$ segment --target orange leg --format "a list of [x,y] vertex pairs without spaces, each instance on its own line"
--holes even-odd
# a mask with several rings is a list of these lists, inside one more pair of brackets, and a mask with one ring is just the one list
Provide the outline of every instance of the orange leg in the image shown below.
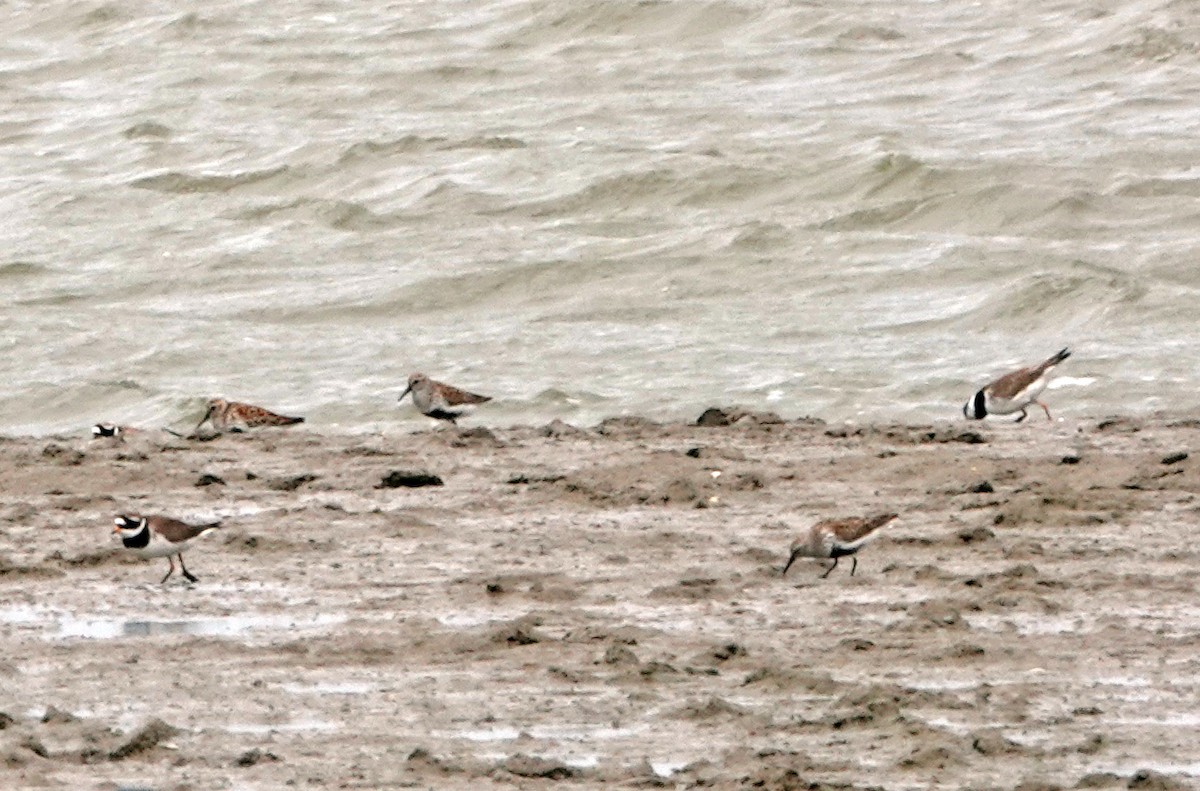
[[1043,403],[1035,400],[1034,403],[1042,407],[1046,415],[1048,420],[1052,420],[1050,413],[1047,406]]

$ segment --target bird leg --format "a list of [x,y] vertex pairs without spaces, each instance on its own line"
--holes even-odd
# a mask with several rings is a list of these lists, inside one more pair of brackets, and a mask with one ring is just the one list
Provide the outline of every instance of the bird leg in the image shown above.
[[821,579],[824,579],[837,567],[839,558],[837,557],[833,557],[834,563],[826,571],[822,576],[821,574]]
[[1023,408],[1021,411],[1021,416],[1016,419],[1015,423],[1019,423],[1026,419],[1028,415],[1027,416],[1027,411]]
[[799,556],[799,552],[793,552],[790,556],[783,570],[783,575],[785,575],[797,557]]
[[167,580],[174,573],[175,569],[173,559],[168,555],[169,571],[161,580],[160,584],[165,584]]
[[854,576],[855,571],[857,566],[857,559],[856,555],[852,557],[852,568],[850,576]]
[[1047,406],[1043,403],[1035,400],[1034,403],[1042,407],[1046,415],[1048,420],[1052,420],[1050,413]]
[[185,567],[183,557],[181,553],[178,556],[183,575],[189,581],[194,583],[198,581],[198,578],[191,574]]

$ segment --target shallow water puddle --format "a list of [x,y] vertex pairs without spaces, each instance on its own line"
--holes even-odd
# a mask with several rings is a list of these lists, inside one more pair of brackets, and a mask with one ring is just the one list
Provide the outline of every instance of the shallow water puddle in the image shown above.
[[57,632],[46,636],[50,639],[74,638],[99,639],[112,639],[130,637],[151,637],[165,635],[181,635],[229,637],[243,637],[255,632],[303,629],[316,629],[345,622],[346,616],[327,614],[304,619],[283,615],[234,616],[172,620],[152,620],[109,618],[61,618],[57,620]]
[[572,742],[586,742],[635,736],[645,731],[648,726],[615,727],[578,725],[548,726],[543,725],[520,728],[512,726],[499,726],[483,729],[473,729],[450,732],[445,732],[441,735],[451,738],[461,738],[478,742],[503,741],[514,740],[524,735],[537,739]]
[[343,682],[339,683],[316,683],[307,685],[292,683],[283,684],[282,689],[290,694],[301,695],[365,695],[378,689],[378,685],[366,682]]
[[338,730],[343,726],[338,723],[312,719],[304,719],[285,723],[264,724],[250,723],[236,723],[225,725],[222,730],[236,734],[265,735],[275,732],[326,732]]

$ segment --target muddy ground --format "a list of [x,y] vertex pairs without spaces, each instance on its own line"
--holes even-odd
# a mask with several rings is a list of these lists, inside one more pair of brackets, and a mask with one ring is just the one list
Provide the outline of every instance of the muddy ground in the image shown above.
[[[710,414],[701,426],[618,418],[584,430],[566,426],[327,437],[304,427],[191,442],[152,432],[120,443],[76,437],[0,439],[0,787],[96,789],[622,787],[801,789],[805,788],[1191,788],[1200,782],[1200,607],[1196,594],[1200,422],[1173,418],[858,427],[754,415]],[[110,534],[113,515],[133,511],[224,521],[186,556],[198,583],[160,582],[168,562],[131,559]],[[825,580],[817,560],[801,560],[782,578],[788,543],[815,519],[882,511],[903,515],[861,553],[855,577],[846,561]]]

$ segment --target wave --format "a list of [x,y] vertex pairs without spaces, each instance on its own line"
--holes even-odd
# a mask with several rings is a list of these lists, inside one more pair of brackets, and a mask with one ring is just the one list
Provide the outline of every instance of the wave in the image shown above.
[[14,261],[0,265],[0,279],[14,278],[13,279],[30,277],[44,274],[48,274],[51,270],[47,267],[43,265],[25,261]]
[[196,175],[179,171],[172,171],[135,179],[129,183],[130,187],[174,194],[205,193],[227,193],[242,187],[274,180],[292,171],[288,165],[248,171],[228,175],[220,174],[208,174]]
[[342,231],[372,231],[393,228],[408,222],[404,217],[397,215],[379,214],[354,201],[303,198],[292,201],[264,204],[231,213],[231,218],[253,222],[261,222],[269,220],[302,220]]

